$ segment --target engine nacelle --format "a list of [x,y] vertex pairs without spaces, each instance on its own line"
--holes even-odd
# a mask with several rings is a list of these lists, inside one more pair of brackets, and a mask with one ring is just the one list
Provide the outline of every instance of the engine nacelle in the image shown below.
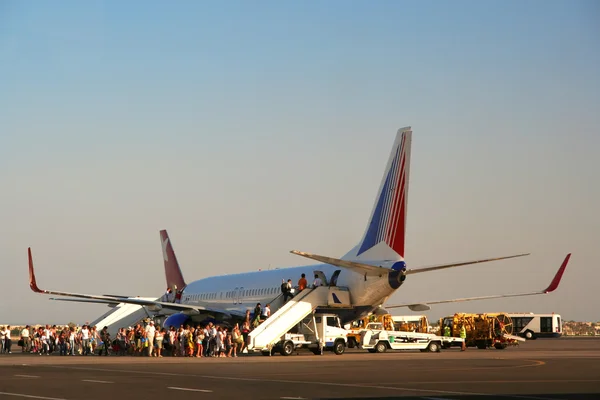
[[404,282],[406,278],[406,263],[403,261],[398,261],[392,265],[391,270],[388,275],[388,282],[391,288],[398,289]]
[[173,314],[171,315],[164,321],[163,326],[164,328],[168,329],[172,326],[177,329],[178,328],[182,325],[184,326],[190,324],[191,320],[190,316],[187,315],[182,313],[176,313],[178,314]]

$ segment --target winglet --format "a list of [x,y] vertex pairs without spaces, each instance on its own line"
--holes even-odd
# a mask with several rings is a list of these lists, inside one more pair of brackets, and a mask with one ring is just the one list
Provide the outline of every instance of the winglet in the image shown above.
[[29,246],[28,250],[29,266],[29,272],[30,288],[31,288],[33,292],[39,293],[43,293],[46,291],[41,290],[37,285],[34,270],[32,255],[31,249]]
[[548,287],[544,290],[544,293],[548,293],[552,292],[558,288],[560,282],[567,265],[570,259],[571,255],[571,253],[569,253],[565,258],[562,264],[558,270],[552,281]]

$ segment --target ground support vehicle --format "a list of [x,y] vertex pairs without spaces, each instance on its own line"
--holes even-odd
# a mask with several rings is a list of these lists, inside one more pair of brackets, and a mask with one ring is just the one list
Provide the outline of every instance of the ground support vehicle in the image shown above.
[[347,336],[348,348],[360,347],[361,339],[361,332],[366,329],[370,329],[394,331],[395,329],[391,314],[383,314],[381,315],[373,314],[357,320],[345,326],[348,332]]
[[[450,336],[460,336],[461,326],[465,325],[466,335],[466,347],[476,347],[480,349],[485,349],[491,347],[498,349],[504,349],[511,345],[516,345],[525,340],[517,336],[513,335],[513,323],[510,317],[505,313],[492,313],[474,314],[459,313],[440,319],[440,332],[442,335],[449,330]],[[449,344],[448,347],[456,344]]]
[[266,356],[272,355],[278,352],[282,355],[287,356],[291,355],[296,351],[303,348],[308,349],[317,355],[321,354],[325,351],[331,351],[337,355],[343,354],[347,346],[347,331],[341,327],[341,323],[338,317],[333,314],[323,314],[315,313],[302,320],[295,328],[281,336],[280,339],[262,348],[255,348],[254,351],[259,351]]
[[556,338],[562,336],[562,326],[560,314],[554,314],[514,313],[508,313],[513,322],[513,334],[524,338],[528,340],[534,340],[538,338]]
[[373,314],[355,321],[345,326],[348,331],[348,348],[360,347],[361,339],[361,332],[366,329],[370,329],[392,331],[401,331],[410,332],[429,333],[427,317],[423,315],[407,316],[393,316],[390,314]]
[[433,334],[401,331],[388,331],[384,330],[364,329],[361,334],[361,347],[373,353],[382,353],[388,350],[416,350],[432,352],[440,352],[442,347],[449,347],[453,344],[461,345],[464,340],[458,337],[448,337],[438,336]]
[[429,324],[427,316],[423,315],[409,315],[405,316],[392,316],[391,318],[394,326],[394,330],[399,331],[403,331],[425,333],[429,333]]

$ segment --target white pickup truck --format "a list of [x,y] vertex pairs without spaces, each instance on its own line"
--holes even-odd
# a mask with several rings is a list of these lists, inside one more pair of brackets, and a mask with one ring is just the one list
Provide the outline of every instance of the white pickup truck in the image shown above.
[[263,355],[268,356],[278,352],[282,355],[287,356],[293,354],[294,350],[301,348],[306,348],[310,350],[315,354],[321,354],[325,351],[331,351],[338,355],[344,354],[347,344],[347,332],[342,326],[338,317],[333,314],[312,314],[300,322],[294,330],[283,335],[280,340],[269,349],[261,349]]
[[373,353],[383,353],[389,349],[394,350],[416,350],[432,352],[439,352],[443,346],[452,343],[461,343],[464,339],[453,337],[445,337],[427,333],[408,332],[400,331],[388,331],[380,329],[372,329],[377,327],[370,324],[361,333],[361,347]]

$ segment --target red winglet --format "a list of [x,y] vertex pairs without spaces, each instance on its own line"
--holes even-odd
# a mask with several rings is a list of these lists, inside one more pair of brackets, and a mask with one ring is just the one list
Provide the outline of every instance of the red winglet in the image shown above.
[[30,287],[34,292],[39,293],[44,293],[44,291],[40,289],[39,288],[36,283],[35,275],[34,271],[32,255],[31,248],[28,248],[29,266],[29,273]]
[[571,255],[571,253],[569,253],[565,258],[561,266],[557,272],[549,286],[545,289],[544,293],[548,293],[552,292],[558,288],[560,282],[567,265],[570,259]]

